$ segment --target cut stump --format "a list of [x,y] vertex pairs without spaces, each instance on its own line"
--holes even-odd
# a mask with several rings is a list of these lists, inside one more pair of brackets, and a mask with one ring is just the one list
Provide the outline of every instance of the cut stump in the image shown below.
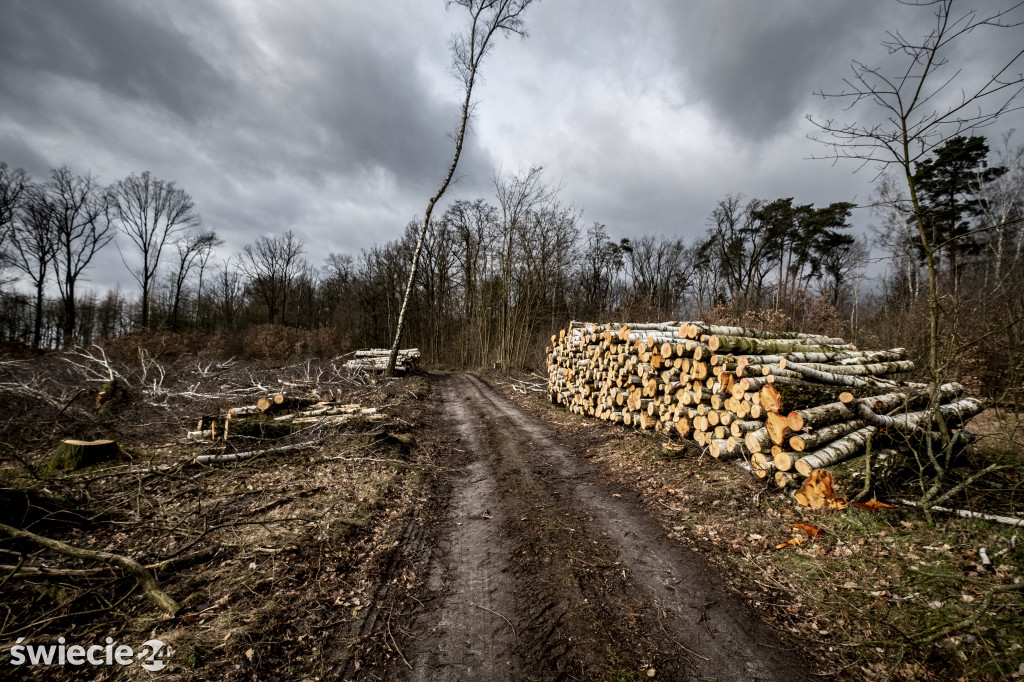
[[122,453],[116,441],[104,439],[89,441],[70,439],[64,439],[57,447],[47,463],[48,468],[53,471],[64,470],[75,470],[119,458]]

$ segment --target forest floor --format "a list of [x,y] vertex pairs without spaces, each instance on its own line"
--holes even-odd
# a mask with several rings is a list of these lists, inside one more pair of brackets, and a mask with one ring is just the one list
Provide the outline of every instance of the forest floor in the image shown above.
[[[0,398],[7,406],[0,430],[0,521],[77,546],[129,555],[152,567],[163,589],[182,605],[176,618],[164,617],[121,570],[69,558],[22,541],[0,539],[0,677],[53,679],[56,666],[11,664],[15,644],[104,644],[107,638],[136,648],[155,638],[170,648],[165,668],[155,676],[139,666],[61,666],[60,676],[87,679],[580,679],[1007,679],[1024,675],[1021,593],[991,589],[1020,583],[1024,544],[1015,529],[966,519],[942,519],[928,526],[914,510],[803,512],[781,491],[769,489],[731,463],[663,449],[660,439],[572,415],[499,375],[435,373],[390,381],[346,377],[328,362],[251,368],[174,358],[160,367],[126,359],[121,364],[95,356],[66,363],[34,359],[0,361]],[[237,437],[229,451],[297,447],[224,464],[198,465],[195,455],[225,451],[224,444],[185,440],[199,416],[223,413],[260,391],[315,386],[342,394],[344,401],[377,408],[384,417]],[[48,471],[45,463],[57,440],[65,438],[116,438],[128,459],[68,472]],[[114,370],[134,387],[128,404],[115,410],[94,408],[95,387]],[[792,536],[795,520],[816,525],[824,534],[797,547],[774,549]],[[977,555],[982,545],[995,560],[985,568]]]

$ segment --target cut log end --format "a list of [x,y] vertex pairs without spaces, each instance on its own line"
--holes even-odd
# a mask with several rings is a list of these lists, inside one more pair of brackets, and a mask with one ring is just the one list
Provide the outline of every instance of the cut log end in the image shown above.
[[797,485],[795,476],[791,473],[786,471],[776,471],[774,478],[777,487],[781,488],[794,487]]
[[833,484],[833,480],[829,471],[824,469],[815,469],[808,476],[799,490],[793,495],[800,505],[814,509],[821,509],[826,507],[836,509],[845,507],[845,503],[838,499]]
[[786,440],[791,430],[787,418],[780,415],[775,412],[769,412],[766,421],[765,426],[772,442],[777,445],[782,445]]

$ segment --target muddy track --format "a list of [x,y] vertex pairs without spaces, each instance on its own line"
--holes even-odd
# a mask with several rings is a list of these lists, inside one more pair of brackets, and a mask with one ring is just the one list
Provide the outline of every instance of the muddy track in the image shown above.
[[715,582],[716,570],[698,554],[667,538],[661,527],[648,516],[633,492],[602,485],[593,466],[563,449],[554,434],[474,376],[463,374],[434,375],[435,399],[446,414],[446,427],[467,456],[466,476],[453,480],[447,518],[435,527],[425,597],[409,622],[403,651],[407,664],[391,672],[415,680],[454,680],[645,679],[653,668],[656,679],[749,680],[797,680],[811,677],[811,664],[789,649],[763,627],[751,609]]

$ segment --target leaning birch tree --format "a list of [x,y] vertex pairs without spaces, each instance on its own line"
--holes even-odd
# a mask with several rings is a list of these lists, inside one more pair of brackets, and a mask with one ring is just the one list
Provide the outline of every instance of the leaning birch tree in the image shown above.
[[[1021,29],[1023,1],[996,9],[954,11],[955,0],[899,0],[900,4],[932,10],[933,27],[918,40],[895,31],[882,43],[891,59],[882,67],[855,60],[840,92],[816,92],[821,97],[842,102],[846,116],[858,111],[862,118],[849,121],[807,119],[820,131],[811,137],[831,149],[825,159],[858,161],[859,167],[875,164],[880,175],[892,168],[905,184],[907,203],[897,208],[909,216],[924,259],[928,281],[929,339],[927,365],[932,391],[931,407],[940,439],[925,438],[919,503],[927,515],[932,505],[939,505],[992,467],[943,492],[956,441],[938,410],[940,386],[948,369],[948,359],[940,355],[942,325],[945,317],[939,289],[938,253],[953,246],[950,239],[936,240],[926,224],[927,207],[916,177],[919,165],[950,140],[996,123],[1003,115],[1022,109],[1017,97],[1024,91],[1024,75],[1015,71],[1024,59],[1024,50],[1017,41],[1001,61],[979,68],[977,63],[953,63],[957,55],[970,54],[966,44],[976,44],[991,37],[991,32]],[[923,473],[925,466],[933,472],[927,480]],[[999,229],[1000,224],[980,229]]]
[[453,0],[447,4],[464,8],[470,16],[466,32],[453,37],[450,46],[453,71],[462,83],[464,90],[460,122],[455,138],[455,151],[446,175],[437,191],[428,201],[413,255],[409,276],[398,319],[395,335],[386,370],[386,376],[393,376],[422,249],[434,207],[443,196],[454,177],[461,154],[472,111],[472,97],[481,62],[493,45],[493,37],[498,34],[527,36],[522,14],[534,0]]

